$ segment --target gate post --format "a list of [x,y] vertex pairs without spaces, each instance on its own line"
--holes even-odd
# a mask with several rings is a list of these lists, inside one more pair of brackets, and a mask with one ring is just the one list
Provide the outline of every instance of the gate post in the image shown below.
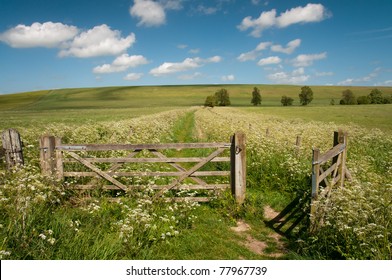
[[12,129],[8,129],[3,131],[2,136],[2,145],[4,150],[6,162],[6,167],[8,170],[15,166],[22,165],[24,164],[23,152],[22,147],[22,143],[20,138],[20,134],[16,130]]
[[245,134],[242,132],[237,132],[232,136],[231,141],[231,187],[232,193],[237,203],[241,204],[245,201],[246,185],[246,151]]
[[40,159],[41,171],[43,175],[47,175],[50,176],[55,174],[56,165],[55,158],[55,137],[53,136],[42,136],[40,139]]
[[316,207],[315,203],[318,199],[319,186],[320,166],[318,162],[320,155],[320,150],[315,148],[313,149],[312,166],[312,181],[311,204],[311,208],[310,212],[311,216],[311,226],[313,226],[315,219]]

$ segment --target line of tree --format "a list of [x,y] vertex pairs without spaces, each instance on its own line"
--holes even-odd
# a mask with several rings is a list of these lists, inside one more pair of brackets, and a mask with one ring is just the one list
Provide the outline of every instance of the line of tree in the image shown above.
[[[368,104],[392,104],[392,95],[388,96],[384,96],[382,92],[378,89],[376,88],[372,90],[371,91],[368,95],[356,97],[352,90],[348,89],[344,90],[342,93],[342,99],[340,100],[340,104],[343,105],[347,105]],[[331,100],[331,104],[334,104],[334,101]]]
[[[384,96],[382,92],[379,89],[375,88],[368,95],[356,97],[352,90],[347,89],[342,92],[342,98],[340,101],[341,106],[342,105],[369,104],[392,104],[392,95]],[[205,101],[204,106],[208,107],[221,106],[227,106],[231,105],[231,103],[228,91],[226,89],[222,88],[213,95],[208,96]],[[299,101],[302,106],[305,106],[311,103],[313,99],[313,90],[308,86],[302,86],[299,95]],[[255,106],[261,105],[262,99],[261,92],[258,87],[254,87],[252,93],[251,103]],[[281,99],[282,106],[289,106],[293,105],[294,99],[285,95]],[[335,105],[335,100],[331,99],[330,105]]]
[[226,89],[222,89],[218,91],[213,95],[208,96],[205,101],[204,106],[208,107],[221,106],[227,106],[231,105],[229,94],[227,90]]

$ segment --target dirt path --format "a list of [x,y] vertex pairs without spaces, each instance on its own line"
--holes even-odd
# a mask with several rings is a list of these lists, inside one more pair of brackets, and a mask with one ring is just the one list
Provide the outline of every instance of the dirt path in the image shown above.
[[[266,237],[267,241],[261,241],[253,237],[251,233],[252,227],[243,220],[239,220],[236,227],[232,227],[231,230],[235,232],[242,237],[244,237],[244,241],[241,242],[241,245],[245,247],[252,252],[259,255],[275,258],[279,258],[285,255],[287,251],[280,235],[275,232],[270,231]],[[274,210],[269,206],[264,206],[264,214],[266,219],[269,220],[273,219],[279,213]],[[276,249],[270,253],[266,251],[269,247],[271,242],[273,242]]]

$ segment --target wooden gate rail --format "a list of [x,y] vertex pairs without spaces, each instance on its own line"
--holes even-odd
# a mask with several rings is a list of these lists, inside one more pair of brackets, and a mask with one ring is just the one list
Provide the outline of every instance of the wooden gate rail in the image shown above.
[[[232,136],[230,143],[179,143],[155,144],[62,144],[61,139],[53,136],[43,136],[40,140],[41,167],[43,174],[54,176],[61,180],[65,177],[90,177],[94,180],[84,185],[75,185],[71,188],[80,189],[96,189],[96,179],[102,178],[111,183],[103,188],[110,190],[117,189],[130,190],[141,186],[126,185],[119,181],[116,177],[177,177],[168,185],[153,185],[152,188],[158,190],[156,196],[160,196],[166,191],[172,189],[196,189],[209,190],[226,188],[231,186],[232,192],[237,202],[242,203],[245,198],[246,172],[245,135],[240,132]],[[125,163],[167,163],[176,171],[118,171]],[[170,149],[180,150],[187,149],[217,149],[206,157],[168,157],[159,151]],[[103,152],[105,151],[131,151],[124,157],[83,157],[77,153],[88,154],[87,152]],[[209,162],[231,162],[229,171],[198,171]],[[200,176],[230,176],[230,184],[209,184],[200,178]],[[77,162],[91,171],[64,171],[64,165]],[[94,163],[112,163],[111,167],[106,170],[102,170]],[[143,151],[149,151],[154,157],[134,157]],[[196,163],[193,167],[186,169],[178,163]],[[219,157],[223,152],[230,149],[230,157]],[[185,179],[191,179],[195,184],[182,184]]]
[[[338,132],[334,131],[334,137],[333,148],[323,154],[320,154],[320,150],[316,148],[313,149],[312,172],[312,182],[311,205],[311,231],[315,231],[318,225],[316,225],[322,223],[322,218],[316,221],[315,215],[318,210],[316,204],[319,199],[325,197],[329,197],[334,186],[339,185],[337,186],[343,187],[345,178],[352,178],[346,167],[347,149],[347,134],[340,130]],[[331,165],[324,171],[323,164],[324,166],[331,160]]]

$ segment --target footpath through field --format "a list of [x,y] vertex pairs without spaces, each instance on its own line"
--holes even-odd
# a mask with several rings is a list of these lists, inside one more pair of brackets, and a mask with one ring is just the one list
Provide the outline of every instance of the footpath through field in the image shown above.
[[[221,205],[211,202],[210,204],[201,204],[197,221],[192,229],[180,240],[185,242],[181,246],[185,252],[188,250],[194,251],[197,243],[206,245],[199,248],[204,251],[207,248],[216,248],[219,243],[223,248],[216,249],[214,253],[208,253],[208,258],[219,259],[231,258],[248,259],[267,259],[284,258],[287,253],[284,243],[279,235],[266,226],[263,219],[249,219],[230,216],[229,211],[234,209],[226,209],[233,206],[224,205],[231,202],[225,202]],[[184,116],[178,119],[173,128],[173,141],[178,143],[195,142],[207,142],[211,139],[206,139],[206,135],[209,135],[209,131],[205,131],[204,127],[200,126],[200,123],[195,121],[195,115],[200,110],[208,110],[199,108],[186,113]],[[202,256],[202,252],[193,252],[194,256],[199,258]],[[259,212],[265,212],[264,208],[256,210]],[[193,241],[189,241],[195,238],[199,239],[198,242]],[[241,208],[233,211],[242,212]],[[190,256],[180,256],[175,256],[185,258]],[[176,153],[180,153],[184,151],[176,151]],[[247,207],[245,206],[236,206],[239,207]],[[247,216],[245,212],[244,216]],[[177,254],[181,253],[177,251]]]

